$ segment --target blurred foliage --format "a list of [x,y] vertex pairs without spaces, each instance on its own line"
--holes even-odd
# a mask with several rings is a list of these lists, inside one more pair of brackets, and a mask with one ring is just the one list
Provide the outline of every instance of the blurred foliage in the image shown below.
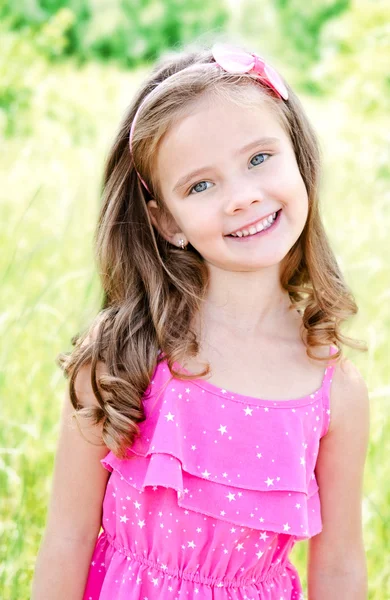
[[326,25],[322,33],[321,44],[322,48],[320,60],[312,70],[311,74],[314,80],[320,85],[323,91],[351,104],[363,112],[365,116],[376,116],[390,112],[390,5],[388,0],[362,0],[354,2],[354,10],[344,14],[338,19]]
[[[202,0],[16,0],[1,0],[0,17],[7,19],[13,31],[22,32],[27,29],[39,36],[43,26],[65,10],[73,16],[64,31],[66,42],[62,48],[61,55],[72,55],[83,61],[94,59],[114,59],[126,67],[133,67],[144,61],[155,60],[163,50],[188,42],[205,30],[222,28],[226,25],[228,14],[225,2],[221,0],[206,3]],[[47,46],[47,55],[49,59],[58,58],[59,54],[53,54]]]
[[321,36],[323,28],[331,21],[343,14],[350,6],[350,0],[329,0],[312,3],[304,3],[300,0],[274,0],[273,4],[278,18],[278,29],[285,42],[285,47],[288,52],[294,51],[299,57],[301,61],[301,66],[305,67],[319,60],[321,53],[321,49],[322,43]]
[[46,59],[61,55],[67,43],[66,32],[73,22],[74,16],[70,10],[62,9],[37,29],[26,27],[18,31],[13,30],[9,19],[0,19],[0,35],[2,42],[2,51],[0,55],[0,132],[7,136],[19,134],[24,135],[30,134],[34,126],[34,119],[37,106],[49,108],[42,100],[42,94],[45,84],[50,77],[50,67]]

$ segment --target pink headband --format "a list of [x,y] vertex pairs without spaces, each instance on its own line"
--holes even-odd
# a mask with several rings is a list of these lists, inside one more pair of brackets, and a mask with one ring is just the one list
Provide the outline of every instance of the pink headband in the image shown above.
[[[232,73],[254,73],[258,75],[262,82],[268,85],[281,99],[288,100],[288,91],[282,79],[274,68],[261,57],[254,53],[248,53],[241,49],[225,44],[217,43],[212,48],[212,52],[215,62],[205,64],[213,66],[217,63],[224,71]],[[132,143],[135,125],[141,109],[145,102],[150,97],[151,91],[143,100],[139,106],[133,119],[129,135],[129,147],[132,156]],[[148,192],[151,193],[146,183],[142,178],[134,165],[138,177]],[[196,63],[187,68],[198,68],[200,63]]]

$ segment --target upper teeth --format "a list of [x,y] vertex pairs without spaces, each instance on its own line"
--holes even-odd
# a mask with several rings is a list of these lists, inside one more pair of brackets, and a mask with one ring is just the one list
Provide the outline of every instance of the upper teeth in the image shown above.
[[247,229],[241,230],[231,234],[232,236],[236,236],[240,237],[244,236],[252,235],[261,231],[269,227],[273,222],[276,218],[276,212],[259,222],[252,225]]

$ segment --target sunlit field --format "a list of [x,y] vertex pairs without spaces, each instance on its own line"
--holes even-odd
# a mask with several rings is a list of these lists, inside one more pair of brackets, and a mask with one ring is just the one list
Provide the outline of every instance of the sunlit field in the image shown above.
[[[34,564],[44,526],[65,380],[54,360],[58,352],[71,349],[70,337],[87,325],[99,309],[100,290],[93,257],[92,238],[99,206],[99,191],[103,162],[124,110],[130,101],[141,73],[122,72],[112,67],[90,65],[79,71],[69,65],[52,67],[51,76],[43,79],[37,94],[28,134],[2,141],[1,172],[1,250],[0,259],[1,299],[0,312],[1,354],[0,389],[1,396],[0,459],[0,597],[4,600],[23,600],[29,598]],[[354,106],[335,99],[315,100],[303,95],[302,100],[319,135],[323,155],[322,212],[326,228],[347,281],[354,292],[360,311],[343,332],[368,343],[368,352],[346,351],[366,378],[371,400],[371,439],[365,477],[364,502],[364,531],[368,563],[370,599],[386,600],[390,599],[390,550],[389,527],[390,485],[390,395],[389,370],[390,296],[389,239],[390,221],[389,198],[389,153],[386,144],[387,123],[377,114],[371,121],[354,110]],[[293,558],[306,585],[305,565],[306,543],[300,543],[294,551]]]

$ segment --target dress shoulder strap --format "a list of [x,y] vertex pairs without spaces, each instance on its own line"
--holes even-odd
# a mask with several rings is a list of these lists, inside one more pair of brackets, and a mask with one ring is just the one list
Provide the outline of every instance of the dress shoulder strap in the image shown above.
[[[327,432],[329,427],[331,415],[330,396],[331,383],[332,383],[334,371],[336,364],[336,362],[330,359],[325,370],[322,383],[322,394],[323,416],[323,425],[321,435],[322,438]],[[331,345],[329,351],[329,355],[331,356],[337,352],[337,348]]]

